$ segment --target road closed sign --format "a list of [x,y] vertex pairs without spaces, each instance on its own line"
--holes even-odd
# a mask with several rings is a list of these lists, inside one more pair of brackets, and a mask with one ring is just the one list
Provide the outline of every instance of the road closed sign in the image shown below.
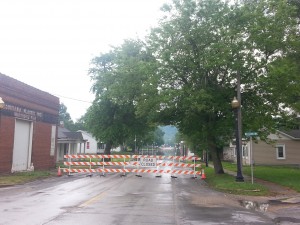
[[156,159],[157,158],[140,158],[140,165],[143,167],[155,167],[157,166]]

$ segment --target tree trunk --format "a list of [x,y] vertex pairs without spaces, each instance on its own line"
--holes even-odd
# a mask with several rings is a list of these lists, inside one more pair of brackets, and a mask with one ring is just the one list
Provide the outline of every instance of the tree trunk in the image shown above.
[[[104,151],[104,155],[110,155],[111,153],[112,141],[111,143],[110,141],[106,143]],[[107,161],[105,162],[110,161],[112,160],[109,158],[105,158],[104,161]]]
[[215,143],[215,138],[213,137],[208,137],[209,141],[208,139],[209,143],[208,144],[209,150],[211,154],[214,167],[214,170],[216,174],[224,174],[224,172],[222,164],[218,151],[217,147]]

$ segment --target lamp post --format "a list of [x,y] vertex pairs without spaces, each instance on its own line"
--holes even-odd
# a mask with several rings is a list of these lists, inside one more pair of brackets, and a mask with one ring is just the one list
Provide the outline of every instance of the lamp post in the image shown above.
[[241,115],[240,106],[240,102],[235,96],[231,103],[231,105],[234,111],[235,117],[235,129],[236,143],[236,147],[237,165],[237,170],[236,181],[239,182],[244,182],[244,178],[242,174],[241,157],[241,149],[242,145],[241,136]]

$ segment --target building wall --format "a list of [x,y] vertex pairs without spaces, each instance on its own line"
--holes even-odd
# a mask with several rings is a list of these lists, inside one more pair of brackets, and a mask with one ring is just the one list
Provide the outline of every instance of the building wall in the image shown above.
[[51,128],[53,127],[48,125],[50,124],[39,122],[41,123],[34,123],[33,130],[33,136],[34,138],[32,148],[32,162],[34,162],[34,167],[37,168],[41,169],[45,169],[53,167],[53,163],[55,159],[54,155],[50,156],[51,140]]
[[[89,133],[82,131],[80,131],[82,134],[84,140],[86,140],[85,146],[83,143],[79,144],[78,148],[80,152],[77,153],[88,154],[97,154],[97,142]],[[80,148],[81,146],[81,150]]]
[[0,172],[10,172],[10,171],[12,164],[12,151],[14,143],[14,131],[15,119],[11,117],[6,117],[2,115],[0,110]]
[[[257,143],[253,143],[253,153],[254,163],[258,165],[300,165],[300,141],[283,139],[281,139],[276,141],[272,144],[268,144],[262,141],[260,141]],[[276,148],[275,148],[277,144],[281,144],[285,145],[285,159],[277,159],[277,155]]]
[[[7,76],[0,73],[0,96],[5,103],[5,108],[0,113],[0,172],[4,173],[11,172],[12,167],[14,144],[15,124],[17,119],[29,121],[33,123],[32,139],[31,160],[35,169],[46,169],[55,167],[55,155],[51,154],[51,135],[52,125],[56,126],[58,121],[59,107],[59,98]],[[56,142],[56,136],[53,140]]]

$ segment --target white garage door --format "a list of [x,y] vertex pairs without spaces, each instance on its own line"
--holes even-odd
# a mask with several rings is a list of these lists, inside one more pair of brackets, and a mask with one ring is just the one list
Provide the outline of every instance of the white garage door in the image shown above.
[[14,144],[13,155],[13,159],[12,172],[19,171],[27,170],[29,167],[31,163],[31,158],[32,136],[32,122],[21,120],[16,119],[15,127]]

